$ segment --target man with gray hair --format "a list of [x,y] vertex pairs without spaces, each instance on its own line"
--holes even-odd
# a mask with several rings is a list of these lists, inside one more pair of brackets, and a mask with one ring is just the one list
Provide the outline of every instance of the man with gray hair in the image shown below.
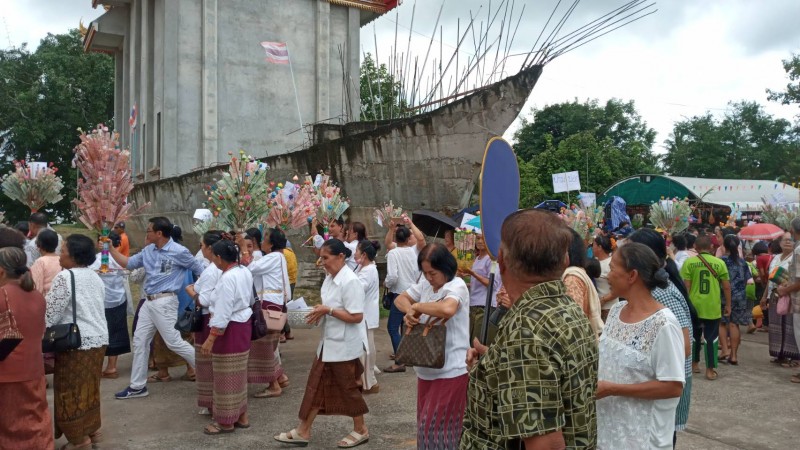
[[[789,272],[789,283],[780,286],[776,288],[777,292],[779,296],[790,295],[792,303],[793,321],[794,335],[799,347],[800,345],[800,215],[791,221],[790,228],[790,232],[794,241],[794,250]],[[800,373],[792,376],[790,380],[793,383],[800,383]]]

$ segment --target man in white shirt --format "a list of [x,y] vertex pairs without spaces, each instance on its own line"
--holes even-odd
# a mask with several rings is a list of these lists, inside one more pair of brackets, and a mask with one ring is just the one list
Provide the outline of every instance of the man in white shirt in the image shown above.
[[[41,230],[46,229],[52,229],[48,223],[48,218],[46,214],[39,212],[31,214],[28,222],[29,226],[29,239],[25,246],[25,251],[27,258],[27,266],[30,268],[33,264],[41,255],[37,246],[36,245],[36,238]],[[58,237],[58,245],[55,252],[56,255],[60,255],[63,239],[60,234]]]

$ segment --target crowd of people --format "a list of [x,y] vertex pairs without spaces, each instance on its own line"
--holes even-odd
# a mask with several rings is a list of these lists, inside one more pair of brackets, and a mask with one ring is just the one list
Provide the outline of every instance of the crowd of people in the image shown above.
[[[366,395],[381,391],[375,374],[405,372],[409,366],[397,356],[403,337],[415,327],[445,326],[443,364],[433,367],[413,366],[417,379],[417,447],[423,449],[590,448],[672,448],[688,421],[693,375],[699,373],[703,355],[706,379],[717,380],[720,361],[738,366],[742,331],[768,330],[772,361],[790,368],[800,365],[800,232],[799,218],[784,235],[772,242],[742,243],[733,228],[706,230],[697,228],[669,237],[646,227],[621,236],[602,231],[586,240],[556,215],[543,210],[521,210],[503,221],[496,277],[490,278],[492,262],[480,237],[470,268],[458,263],[451,232],[442,243],[430,241],[409,219],[393,222],[384,241],[387,265],[382,295],[376,260],[382,245],[368,239],[364,223],[333,220],[324,232],[312,223],[310,241],[324,275],[319,302],[306,317],[307,323],[320,326],[320,340],[310,367],[295,429],[274,434],[275,441],[292,446],[308,446],[317,415],[352,417],[353,429],[336,444],[343,449],[369,442]],[[195,381],[198,412],[211,417],[204,434],[221,435],[252,427],[248,411],[248,387],[258,386],[254,398],[279,398],[290,382],[281,362],[280,343],[293,338],[290,328],[282,323],[297,280],[297,259],[281,229],[235,233],[212,230],[200,237],[200,250],[195,256],[180,243],[180,231],[165,217],[149,218],[142,250],[132,255],[124,223],[96,241],[77,233],[63,238],[48,226],[46,215],[32,214],[27,237],[15,228],[0,227],[0,312],[11,311],[25,339],[0,364],[0,399],[13,411],[0,417],[0,448],[50,448],[62,434],[68,439],[67,449],[88,448],[102,441],[100,379],[120,377],[116,358],[133,351],[130,384],[114,397],[124,401],[149,395],[147,383],[169,381],[168,359],[187,365],[187,378]],[[39,343],[47,327],[76,323],[82,341],[79,347],[45,356]],[[380,304],[389,311],[387,327],[395,362],[381,370],[376,365],[375,333],[380,329]],[[197,328],[183,335],[175,325],[183,311],[195,311]],[[53,422],[46,396],[45,372],[53,372]],[[141,279],[141,298],[135,306],[128,279]],[[483,334],[484,314],[500,317]],[[100,249],[107,242],[111,259],[101,265]],[[127,316],[135,313],[131,344]],[[484,307],[489,289],[493,293],[489,312]],[[161,372],[147,376],[153,361]],[[800,372],[789,379],[800,383]]]

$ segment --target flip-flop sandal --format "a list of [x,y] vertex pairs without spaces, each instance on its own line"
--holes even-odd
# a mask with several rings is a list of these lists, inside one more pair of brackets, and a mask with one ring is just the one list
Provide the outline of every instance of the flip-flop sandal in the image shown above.
[[309,445],[309,440],[302,438],[299,434],[296,429],[293,429],[287,433],[282,432],[278,435],[272,437],[279,442],[296,446],[301,447],[305,447]]
[[192,375],[185,374],[179,378],[183,381],[188,381],[192,382],[196,381],[196,374]]
[[247,429],[251,427],[251,424],[247,423],[248,424],[242,424],[238,422],[235,422],[234,424],[234,428],[245,429]]
[[738,360],[734,361],[729,359],[728,362],[730,365],[734,365],[735,366],[739,364]]
[[216,435],[233,433],[236,429],[235,427],[228,429],[223,428],[217,423],[211,423],[204,428],[203,432],[207,435]]
[[383,369],[383,372],[390,373],[397,373],[406,372],[406,367],[401,365],[401,366],[392,367],[392,366]]
[[148,377],[148,382],[164,382],[164,383],[172,381],[172,377],[170,376],[164,377],[160,377],[156,374],[155,374]]
[[117,371],[111,372],[105,372],[105,371],[101,373],[101,378],[110,379],[116,379],[119,377],[119,373]]
[[254,398],[274,398],[282,396],[282,391],[277,393],[271,391],[270,392],[268,388],[263,391],[261,391],[253,395]]
[[718,374],[716,370],[713,370],[712,373],[713,373],[710,377],[707,373],[705,378],[711,381],[715,380],[718,378]]
[[337,447],[340,448],[352,448],[363,444],[369,441],[369,434],[363,435],[360,434],[355,431],[351,431],[347,436],[340,440],[346,444],[338,444]]

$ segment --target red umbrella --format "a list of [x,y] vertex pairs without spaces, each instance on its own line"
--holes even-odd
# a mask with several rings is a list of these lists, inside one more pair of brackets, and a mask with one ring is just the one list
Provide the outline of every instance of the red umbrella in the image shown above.
[[763,240],[771,240],[780,237],[786,232],[776,225],[765,223],[759,223],[757,224],[751,225],[744,228],[740,231],[739,236],[741,239],[754,241]]

